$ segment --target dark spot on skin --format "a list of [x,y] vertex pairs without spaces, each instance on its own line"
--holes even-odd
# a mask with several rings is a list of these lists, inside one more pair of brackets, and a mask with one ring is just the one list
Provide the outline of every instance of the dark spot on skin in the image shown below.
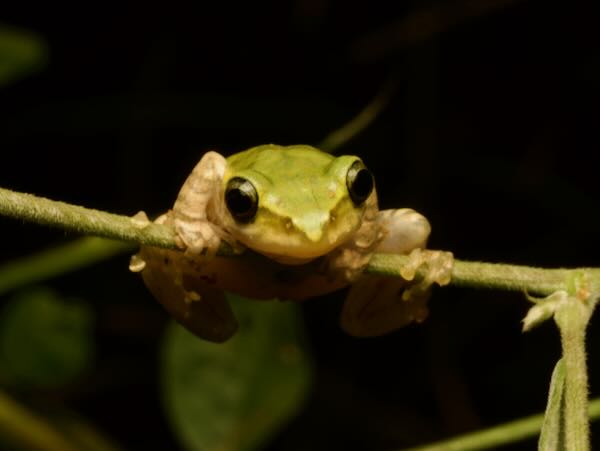
[[301,278],[295,273],[289,270],[282,270],[275,273],[274,274],[274,279],[278,282],[286,284],[290,284],[296,282],[298,282]]
[[216,273],[214,273],[210,275],[204,275],[200,276],[201,280],[209,284],[214,285],[217,283],[217,277]]
[[165,257],[164,260],[163,259],[165,265],[168,265],[170,262],[168,257]]

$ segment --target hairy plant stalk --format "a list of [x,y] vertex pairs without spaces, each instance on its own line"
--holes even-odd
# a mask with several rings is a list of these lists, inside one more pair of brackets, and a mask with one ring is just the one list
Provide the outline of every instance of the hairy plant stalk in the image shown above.
[[[495,449],[500,446],[535,437],[539,432],[544,418],[544,414],[538,414],[494,426],[489,428],[467,433],[466,434],[426,445],[402,450],[405,451],[472,451],[490,449]],[[600,419],[600,398],[596,398],[589,403],[589,408],[588,412],[590,417],[595,420]]]
[[[86,208],[44,198],[0,188],[0,214],[18,219],[59,228],[73,232],[128,242],[177,250],[174,231],[169,227],[134,218]],[[600,268],[572,269],[548,269],[517,265],[471,262],[455,260],[452,276],[451,284],[458,286],[519,291],[547,295],[564,288],[565,279],[576,271],[584,271],[589,279],[600,280]],[[400,271],[408,256],[388,254],[374,254],[367,268],[367,272],[385,275],[400,276]],[[224,243],[219,250],[219,255],[231,255],[231,249]],[[427,268],[420,268],[416,277],[424,277]],[[114,255],[114,250],[104,252],[107,256]],[[104,258],[101,251],[98,258]],[[92,248],[98,243],[90,243]]]
[[[587,375],[585,351],[585,329],[600,289],[600,268],[547,269],[524,266],[455,260],[450,283],[458,286],[518,291],[549,296],[568,291],[569,301],[555,312],[555,319],[561,332],[565,373],[565,443],[568,450],[589,451],[589,430],[587,408]],[[175,232],[169,227],[144,220],[85,208],[0,188],[0,214],[19,219],[83,234],[109,238],[130,243],[176,249]],[[70,250],[55,249],[28,260],[24,259],[20,267],[25,273],[25,277],[9,265],[0,269],[0,291],[5,292],[31,280],[40,280],[72,267],[72,263],[97,261],[130,248],[130,246],[82,240]],[[538,432],[543,419],[537,416],[515,422],[510,425],[475,433],[432,447],[418,448],[423,450],[482,449],[482,443],[505,443],[517,437],[525,437]],[[398,276],[409,257],[389,254],[375,254],[365,271],[376,274]],[[57,257],[65,263],[59,268],[47,268]],[[219,250],[219,255],[231,255],[231,251],[225,243]],[[416,278],[426,277],[427,267],[417,270]],[[84,256],[88,250],[92,257]]]
[[14,218],[84,234],[149,245],[175,249],[174,233],[170,228],[162,227],[152,223],[145,223],[137,219],[73,205],[28,194],[15,192],[4,188],[0,188],[0,214],[6,216]]
[[576,451],[588,451],[590,447],[588,409],[588,388],[585,343],[586,328],[591,312],[590,306],[573,296],[568,303],[555,314],[555,319],[560,329],[565,375],[564,411],[565,439],[565,449]]

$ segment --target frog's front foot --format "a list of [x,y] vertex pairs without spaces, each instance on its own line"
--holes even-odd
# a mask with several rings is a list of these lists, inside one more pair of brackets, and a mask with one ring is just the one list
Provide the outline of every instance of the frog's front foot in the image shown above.
[[[402,299],[407,301],[428,295],[429,290],[434,283],[443,286],[450,283],[454,262],[454,258],[452,252],[431,250],[418,248],[409,253],[408,262],[401,267],[400,274],[403,279],[410,282],[415,281],[406,288],[402,294]],[[418,273],[424,267],[425,273],[420,279],[415,280]]]
[[193,256],[197,256],[204,253],[208,256],[215,256],[218,250],[221,242],[220,235],[213,224],[207,221],[199,220],[192,222],[175,220],[176,240],[177,246],[185,250],[186,255]]
[[408,262],[401,268],[401,277],[395,276],[365,275],[352,285],[342,311],[341,320],[341,326],[350,334],[356,336],[374,336],[386,334],[396,330],[412,322],[422,322],[428,315],[427,301],[431,292],[431,286],[435,283],[446,286],[450,281],[453,264],[453,257],[450,252],[434,251],[417,248],[410,253]]

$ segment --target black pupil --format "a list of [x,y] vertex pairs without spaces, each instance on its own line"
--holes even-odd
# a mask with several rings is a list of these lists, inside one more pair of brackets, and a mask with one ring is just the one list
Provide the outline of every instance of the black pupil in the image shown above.
[[225,202],[229,211],[236,220],[242,222],[251,222],[255,215],[258,207],[258,198],[256,190],[250,181],[240,177],[236,177],[229,181],[225,194]]
[[364,200],[369,196],[373,188],[373,181],[371,173],[367,169],[363,168],[357,172],[353,183],[352,184],[352,188],[356,196],[357,197]]
[[230,211],[234,212],[238,214],[242,214],[250,212],[252,209],[253,200],[247,193],[243,191],[239,188],[235,188],[228,191],[226,195],[226,202]]

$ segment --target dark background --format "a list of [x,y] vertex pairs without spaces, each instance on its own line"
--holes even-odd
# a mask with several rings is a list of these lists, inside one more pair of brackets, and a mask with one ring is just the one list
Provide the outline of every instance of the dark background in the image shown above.
[[[382,208],[411,206],[426,215],[434,226],[430,247],[453,251],[458,258],[548,266],[599,266],[598,108],[600,79],[600,15],[594,2],[490,1],[424,2],[352,2],[317,0],[274,2],[164,3],[81,3],[62,8],[55,3],[12,4],[0,14],[2,23],[34,30],[46,39],[50,57],[45,69],[0,91],[0,186],[122,214],[144,210],[153,215],[170,207],[184,178],[206,149],[229,154],[261,143],[314,144],[358,113],[390,78],[397,83],[397,91],[373,125],[339,150],[361,156],[376,176]],[[521,294],[447,288],[434,293],[429,320],[385,337],[359,340],[343,335],[337,324],[342,295],[305,302],[304,313],[317,371],[315,388],[304,412],[281,433],[269,449],[390,449],[417,444],[543,411],[551,370],[561,350],[557,330],[551,323],[523,336],[519,324],[529,305]],[[157,346],[167,317],[127,268],[126,255],[50,282],[59,291],[90,300],[99,314],[97,366],[85,381],[61,397],[129,449],[173,449],[176,445],[161,411],[156,384]],[[69,239],[63,233],[1,218],[3,261]],[[599,326],[594,318],[588,335],[591,394],[598,394],[600,351],[595,344]],[[533,449],[532,441],[509,449]]]

